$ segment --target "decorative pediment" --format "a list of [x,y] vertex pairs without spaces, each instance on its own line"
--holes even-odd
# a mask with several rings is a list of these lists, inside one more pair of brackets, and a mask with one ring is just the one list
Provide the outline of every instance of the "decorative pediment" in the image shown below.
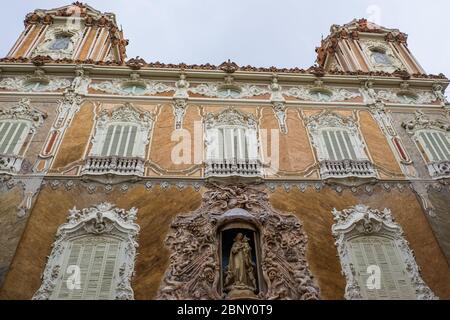
[[139,124],[146,128],[152,127],[154,120],[154,115],[147,111],[142,113],[141,111],[136,108],[130,103],[125,103],[125,104],[115,109],[110,112],[104,108],[99,117],[98,123],[100,126],[108,122],[130,122]]
[[402,228],[395,222],[390,210],[386,209],[382,210],[372,209],[364,204],[360,204],[353,207],[339,211],[334,208],[332,212],[335,223],[332,227],[332,233],[336,240],[337,249],[340,257],[343,273],[347,279],[347,283],[345,295],[346,299],[362,299],[361,290],[354,267],[351,261],[347,240],[362,236],[373,236],[384,237],[392,240],[396,247],[400,250],[401,256],[405,266],[405,271],[410,279],[416,295],[417,299],[422,300],[438,299],[422,279],[420,275],[420,270],[416,263],[414,254],[410,248],[408,242],[405,240]]
[[33,130],[43,124],[42,123],[47,116],[47,114],[40,111],[30,106],[30,99],[23,98],[14,106],[8,109],[0,109],[0,120],[8,119],[15,120],[24,120],[29,121],[32,125]]
[[352,116],[346,117],[338,114],[329,109],[326,109],[321,112],[315,115],[306,118],[306,124],[311,132],[316,132],[319,128],[331,127],[346,128],[356,132],[357,128],[357,122]]
[[232,107],[229,107],[218,114],[208,113],[205,118],[206,128],[208,129],[220,126],[241,126],[253,129],[256,129],[256,121],[253,115],[251,114],[244,113]]
[[257,228],[260,236],[261,248],[260,262],[265,286],[259,290],[255,298],[267,300],[281,299],[315,300],[319,298],[319,290],[314,282],[306,260],[306,248],[307,238],[303,231],[303,226],[297,217],[280,213],[273,209],[268,200],[268,196],[259,186],[241,185],[222,186],[211,184],[203,196],[202,206],[193,213],[177,216],[173,222],[166,240],[166,244],[171,252],[170,263],[159,289],[157,299],[223,299],[228,297],[220,289],[221,270],[219,258],[219,246],[218,231],[225,225],[232,223],[248,223]]
[[422,110],[416,110],[414,119],[407,122],[402,122],[402,127],[406,129],[412,135],[415,131],[425,129],[432,129],[450,132],[450,123],[447,122],[440,119],[432,120],[427,116],[426,116]]
[[137,218],[137,208],[132,208],[129,210],[121,209],[110,203],[105,202],[91,207],[80,210],[74,208],[69,211],[67,223],[61,225],[58,229],[52,251],[50,255],[44,272],[42,285],[32,298],[35,300],[45,300],[50,299],[56,286],[56,282],[61,280],[66,270],[61,270],[65,251],[70,248],[70,241],[81,236],[99,236],[106,235],[118,238],[125,242],[124,256],[116,284],[115,295],[115,299],[133,299],[133,292],[131,286],[131,278],[134,271],[134,267],[137,244],[136,239],[140,228],[135,222]]

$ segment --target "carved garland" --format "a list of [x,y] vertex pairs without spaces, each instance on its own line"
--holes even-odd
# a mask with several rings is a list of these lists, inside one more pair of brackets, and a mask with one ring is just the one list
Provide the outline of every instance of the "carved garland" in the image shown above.
[[103,203],[78,211],[75,207],[69,211],[68,222],[60,226],[57,232],[54,244],[42,277],[42,284],[33,297],[33,300],[46,300],[50,299],[58,281],[62,281],[62,278],[65,272],[61,268],[64,251],[68,249],[70,244],[71,239],[85,235],[89,235],[94,237],[98,235],[112,235],[119,238],[126,243],[125,247],[122,252],[120,267],[117,274],[114,275],[113,290],[115,299],[126,300],[134,299],[134,295],[131,286],[131,279],[134,273],[134,268],[136,252],[138,245],[136,241],[140,228],[135,222],[137,218],[137,209],[132,208],[128,211],[114,207],[115,205],[108,203]]
[[386,209],[382,211],[371,209],[367,206],[361,204],[350,208],[339,211],[334,208],[332,212],[336,223],[332,227],[332,231],[336,241],[335,243],[339,254],[343,273],[347,282],[345,293],[345,299],[362,299],[361,291],[349,253],[347,246],[347,239],[356,235],[383,235],[393,240],[400,251],[406,267],[406,270],[416,291],[417,299],[422,300],[438,299],[422,279],[420,275],[420,270],[416,263],[413,251],[409,248],[409,244],[404,238],[403,231],[399,225],[395,222],[390,210]]
[[232,221],[246,221],[255,225],[259,230],[261,242],[261,262],[262,276],[267,288],[259,292],[258,299],[319,299],[319,290],[314,282],[305,257],[307,240],[301,223],[295,216],[282,214],[273,209],[269,203],[267,194],[258,186],[238,185],[229,186],[209,185],[209,189],[204,195],[201,207],[190,215],[176,217],[165,241],[171,252],[169,267],[161,284],[157,299],[220,299],[226,297],[219,292],[220,271],[218,247],[218,231],[221,226]]

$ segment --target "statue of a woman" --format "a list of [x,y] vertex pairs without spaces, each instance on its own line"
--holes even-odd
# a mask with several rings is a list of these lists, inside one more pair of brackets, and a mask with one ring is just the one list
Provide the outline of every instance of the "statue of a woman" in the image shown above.
[[252,260],[251,247],[248,241],[249,239],[241,233],[238,233],[235,238],[232,247],[230,251],[229,262],[226,273],[225,283],[225,290],[229,296],[240,295],[254,295],[254,291],[256,290],[256,281],[254,273],[255,271],[255,265]]

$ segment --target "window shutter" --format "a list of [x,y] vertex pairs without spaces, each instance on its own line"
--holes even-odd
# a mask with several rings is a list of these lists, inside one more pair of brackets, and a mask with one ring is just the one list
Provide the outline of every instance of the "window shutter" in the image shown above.
[[248,154],[248,158],[253,160],[259,158],[258,151],[258,143],[256,130],[252,129],[247,129],[246,132],[247,150]]
[[345,159],[356,160],[359,158],[357,156],[349,134],[346,130],[338,130],[331,129],[327,130],[322,130],[322,136],[325,149],[328,155],[328,160],[343,160]]
[[[379,299],[383,300],[392,299],[416,299],[416,295],[406,271],[406,267],[400,257],[399,251],[392,239],[374,236],[367,236],[353,239],[349,241],[350,257],[355,268],[356,274],[363,298],[368,299]],[[381,271],[381,289],[369,289],[367,286],[367,281],[370,275],[367,272],[367,267],[371,265],[375,265],[379,267]]]
[[241,128],[238,128],[236,131],[236,155],[237,159],[242,160],[243,160],[247,159],[246,152],[246,143],[245,130]]
[[426,131],[424,132],[420,132],[419,136],[419,140],[428,157],[430,161],[441,161],[450,160],[450,144],[445,134],[441,132],[433,131]]
[[0,124],[0,154],[14,155],[18,153],[21,147],[26,134],[26,130],[27,126],[24,122],[14,122],[6,121],[1,123]]
[[[108,127],[108,128],[105,139],[103,143],[103,146],[101,154],[103,156],[107,156],[109,153],[111,143],[113,134],[114,132],[115,126],[112,125]],[[102,138],[101,136],[100,138]]]
[[[63,264],[61,281],[58,284],[53,295],[56,299],[73,300],[88,299],[86,300],[109,299],[113,299],[113,291],[114,278],[118,271],[118,258],[122,251],[122,241],[109,237],[87,237],[73,241],[66,250]],[[71,274],[64,273],[70,265],[78,266],[80,270],[81,289],[70,290],[67,285],[67,281]]]
[[232,128],[225,128],[224,131],[224,158],[227,159],[233,159],[234,157],[234,129]]

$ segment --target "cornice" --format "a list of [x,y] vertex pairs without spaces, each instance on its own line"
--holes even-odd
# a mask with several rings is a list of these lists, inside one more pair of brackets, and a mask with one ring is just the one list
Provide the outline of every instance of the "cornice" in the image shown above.
[[[120,76],[129,77],[131,72],[137,72],[142,76],[178,79],[181,72],[191,79],[222,79],[228,74],[219,67],[207,64],[203,65],[170,64],[150,63],[138,69],[125,64],[113,63],[95,63],[91,61],[53,60],[47,56],[33,61],[27,58],[14,59],[10,58],[0,59],[0,71],[4,73],[32,73],[38,66],[48,73],[63,74],[73,74],[80,66],[89,73],[91,77],[100,76],[108,77],[112,76],[116,77]],[[310,82],[319,78],[327,83],[351,84],[359,86],[362,81],[370,80],[377,84],[396,85],[406,80],[412,85],[428,87],[435,82],[439,82],[446,88],[450,81],[444,74],[434,75],[419,74],[407,75],[397,72],[392,73],[380,72],[350,72],[332,71],[318,74],[315,69],[281,68],[259,68],[246,66],[237,68],[233,73],[234,80],[261,81],[270,82],[276,73],[279,81],[288,82]]]

